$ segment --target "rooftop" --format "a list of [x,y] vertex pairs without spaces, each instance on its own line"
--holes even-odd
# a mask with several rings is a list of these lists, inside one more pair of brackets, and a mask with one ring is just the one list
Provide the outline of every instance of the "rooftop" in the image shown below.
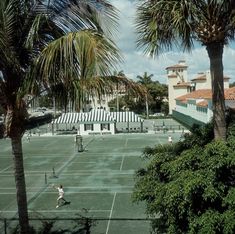
[[[181,96],[176,98],[176,100],[178,100],[184,102],[188,99],[212,99],[212,90],[210,89],[200,89],[187,94]],[[225,95],[225,100],[235,100],[235,87],[231,87],[233,88],[225,89],[224,93]]]

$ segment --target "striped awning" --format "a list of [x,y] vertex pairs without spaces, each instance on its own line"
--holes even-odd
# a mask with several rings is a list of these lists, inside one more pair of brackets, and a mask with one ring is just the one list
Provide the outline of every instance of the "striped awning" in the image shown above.
[[110,112],[110,114],[116,121],[117,122],[144,122],[144,120],[142,119],[133,112]]
[[83,117],[83,113],[62,113],[62,114],[59,118],[55,119],[52,123],[58,124],[65,123],[71,124],[75,123],[74,124],[82,121]]
[[110,114],[110,112],[106,112],[105,110],[101,109],[94,109],[96,110],[92,110],[89,112],[84,113],[82,122],[88,123],[89,122],[103,122],[101,123],[108,122],[115,122],[115,120]]
[[133,112],[108,112],[102,109],[96,109],[89,112],[79,113],[63,113],[59,118],[55,119],[52,123],[59,124],[66,124],[85,123],[100,123],[129,122],[143,122],[144,120],[139,117]]

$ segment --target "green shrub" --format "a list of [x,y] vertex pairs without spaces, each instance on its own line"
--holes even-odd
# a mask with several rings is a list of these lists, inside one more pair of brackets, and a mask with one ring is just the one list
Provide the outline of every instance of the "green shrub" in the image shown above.
[[171,145],[158,146],[154,148],[145,148],[144,155],[149,161],[148,165],[140,170],[136,174],[136,182],[133,197],[135,202],[141,201],[145,201],[146,205],[146,211],[149,216],[156,218],[152,223],[152,229],[158,233],[180,234],[181,233],[213,233],[230,234],[235,233],[235,148],[235,138],[231,135],[226,142],[220,141],[212,141],[213,135],[210,129],[210,125],[203,129],[199,129],[195,128],[193,134],[186,136],[182,142]]

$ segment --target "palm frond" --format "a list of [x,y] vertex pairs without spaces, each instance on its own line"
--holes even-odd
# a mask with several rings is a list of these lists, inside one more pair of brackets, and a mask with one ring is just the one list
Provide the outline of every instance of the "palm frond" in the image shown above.
[[190,17],[191,19],[191,10],[192,4],[189,4],[189,1],[174,1],[168,0],[152,1],[144,0],[146,1],[141,1],[141,3],[137,8],[136,27],[136,31],[138,35],[137,42],[137,48],[143,48],[145,53],[147,53],[152,56],[162,51],[166,50],[170,50],[174,46],[178,47],[181,46],[185,49],[189,50],[193,46],[193,42],[191,36],[192,31]]
[[117,28],[117,21],[118,17],[117,15],[117,11],[108,1],[104,0],[59,0],[61,1],[53,0],[48,1],[44,0],[37,6],[37,10],[41,13],[46,13],[51,20],[60,28],[66,33],[70,32],[74,32],[83,29],[95,29],[103,33],[107,34],[109,38]]
[[165,50],[169,50],[173,47],[183,48],[183,50],[192,50],[195,39],[205,45],[209,43],[217,42],[226,43],[230,40],[234,39],[235,27],[235,13],[233,1],[222,1],[212,0],[208,1],[200,0],[194,0],[190,1],[186,0],[177,1],[173,0],[156,0],[152,1],[148,0],[144,0],[139,3],[137,10],[136,25],[136,31],[138,36],[137,41],[137,47],[143,49],[146,54],[154,55]]
[[84,79],[97,76],[103,76],[110,75],[112,70],[116,68],[116,64],[121,61],[121,57],[115,45],[111,40],[107,39],[102,35],[92,30],[83,30],[76,33],[70,33],[52,42],[42,51],[41,55],[36,62],[36,70],[38,79],[43,80],[49,84],[62,83],[69,83],[75,79]]

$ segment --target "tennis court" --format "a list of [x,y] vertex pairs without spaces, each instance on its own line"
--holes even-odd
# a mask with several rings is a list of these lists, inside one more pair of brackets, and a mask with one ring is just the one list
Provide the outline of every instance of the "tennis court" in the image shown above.
[[[146,218],[144,204],[133,204],[131,199],[132,191],[134,184],[134,174],[137,169],[144,165],[145,161],[141,157],[141,153],[144,147],[167,143],[168,134],[159,133],[155,134],[124,134],[97,136],[89,136],[83,137],[83,141],[85,148],[85,152],[78,152],[74,142],[74,136],[32,136],[30,142],[23,138],[24,161],[27,189],[29,214],[31,218],[45,218],[66,219],[56,223],[64,227],[71,226],[69,219],[71,219],[82,216],[90,217],[96,220],[92,228],[92,233],[99,234],[103,233],[108,234],[129,233],[138,234],[149,233],[150,229],[150,220],[143,220]],[[14,182],[10,140],[3,138],[0,142],[0,218],[13,218],[16,214],[15,182]],[[52,188],[51,184],[63,184],[65,192],[65,198],[71,202],[71,204],[56,209],[56,200],[58,195],[56,190]],[[173,141],[177,141],[181,135],[180,131],[171,134]]]

